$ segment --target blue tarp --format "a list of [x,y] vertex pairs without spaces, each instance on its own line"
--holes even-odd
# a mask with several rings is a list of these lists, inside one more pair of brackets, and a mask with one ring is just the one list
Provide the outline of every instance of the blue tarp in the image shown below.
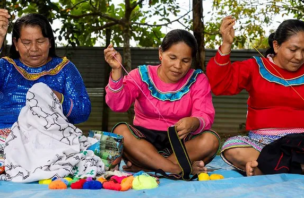
[[183,181],[174,181],[166,179],[160,179],[160,184],[158,188],[149,190],[130,190],[126,192],[120,192],[102,189],[100,190],[74,190],[70,189],[64,190],[49,190],[47,185],[40,185],[36,183],[24,184],[8,182],[0,182],[0,198],[30,197],[59,198],[63,197],[65,198],[86,197],[90,198],[95,197],[101,198],[108,197],[118,198],[131,197],[133,198],[138,197],[166,197],[170,198],[191,197],[268,197],[304,197],[304,175],[288,174],[271,175],[263,176],[245,177],[236,171],[232,169],[222,161],[218,156],[208,165],[214,167],[219,167],[222,169],[212,172],[221,174],[226,178],[222,180],[206,181],[193,181],[189,182]]

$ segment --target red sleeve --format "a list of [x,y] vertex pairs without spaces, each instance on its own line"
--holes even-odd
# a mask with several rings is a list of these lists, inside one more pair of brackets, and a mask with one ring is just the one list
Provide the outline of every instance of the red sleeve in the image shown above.
[[216,54],[215,57],[211,58],[207,65],[207,75],[211,86],[212,92],[216,95],[235,95],[244,89],[249,90],[250,86],[251,76],[253,68],[256,67],[256,63],[253,58],[243,61],[237,61],[231,64],[230,58],[230,54],[222,54],[219,49]]

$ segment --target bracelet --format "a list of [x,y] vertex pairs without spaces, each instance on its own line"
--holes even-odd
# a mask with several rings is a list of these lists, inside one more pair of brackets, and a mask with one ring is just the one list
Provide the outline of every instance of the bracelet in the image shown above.
[[64,96],[65,95],[61,94],[62,98],[61,99],[61,104],[63,104],[64,100]]

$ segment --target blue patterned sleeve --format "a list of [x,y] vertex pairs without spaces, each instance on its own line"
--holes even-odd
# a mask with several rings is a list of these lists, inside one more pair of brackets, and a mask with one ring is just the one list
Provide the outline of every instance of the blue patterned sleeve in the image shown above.
[[5,68],[4,61],[3,59],[0,59],[0,92],[2,90],[4,82],[4,72]]
[[75,66],[72,62],[68,63],[63,70],[65,77],[65,85],[64,90],[62,94],[64,95],[64,100],[62,104],[63,108],[63,112],[71,123],[76,124],[83,122],[84,122],[88,119],[91,112],[91,103],[87,92],[82,78],[79,72]]

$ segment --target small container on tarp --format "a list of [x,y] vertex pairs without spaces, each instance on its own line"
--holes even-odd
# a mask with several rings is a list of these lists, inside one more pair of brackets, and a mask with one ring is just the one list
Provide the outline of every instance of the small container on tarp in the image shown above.
[[98,142],[90,146],[87,150],[91,150],[94,151],[95,155],[100,157],[104,163],[105,165],[106,170],[110,170],[114,168],[118,165],[120,164],[122,158],[123,148],[123,136],[114,133],[101,131],[94,130],[90,130],[89,133],[89,137],[94,138],[98,140]]

